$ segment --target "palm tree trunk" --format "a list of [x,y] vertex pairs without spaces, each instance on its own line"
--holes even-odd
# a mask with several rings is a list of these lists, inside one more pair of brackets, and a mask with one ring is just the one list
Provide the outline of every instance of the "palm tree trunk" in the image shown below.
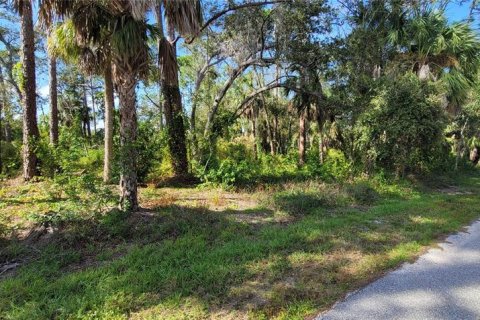
[[[161,55],[160,51],[162,39],[164,37],[163,34],[163,29],[162,12],[161,5],[157,4],[155,8],[155,15],[158,29],[160,30],[161,34],[158,38],[157,42],[158,48],[158,54]],[[162,94],[162,78],[161,76],[157,79],[158,83],[158,89],[159,89],[158,93],[158,97],[159,101],[158,100],[160,123],[159,128],[162,132],[163,129],[164,113],[162,102],[161,100]],[[160,60],[160,55],[159,57],[159,62]]]
[[171,155],[173,171],[176,176],[182,176],[188,174],[188,164],[185,139],[185,129],[182,114],[183,112],[181,102],[181,97],[178,85],[171,85],[163,84],[164,108],[165,116],[168,132],[168,143]]
[[103,179],[104,183],[110,183],[111,179],[111,164],[113,157],[113,128],[114,106],[114,97],[112,77],[112,71],[110,59],[109,58],[107,64],[104,70],[105,102],[105,113],[104,156],[104,162]]
[[58,128],[58,110],[57,87],[57,74],[56,57],[50,57],[49,70],[49,78],[50,82],[49,86],[50,96],[50,143],[55,146],[58,144],[59,135]]
[[135,75],[129,72],[123,72],[117,80],[118,88],[120,107],[120,125],[121,161],[120,191],[121,195],[120,200],[120,208],[124,210],[135,210],[138,208],[137,185],[137,153],[136,148],[137,128],[136,101],[135,90],[137,83]]
[[[168,143],[170,151],[173,170],[175,176],[185,176],[188,172],[188,165],[185,128],[183,118],[183,111],[178,79],[178,67],[170,68],[169,72],[162,70],[162,83],[164,102],[164,113],[167,127],[168,139]],[[177,64],[176,57],[175,32],[173,23],[171,21],[167,21],[167,29],[169,37],[168,44],[173,53],[175,60],[169,62]],[[164,64],[163,68],[170,67],[165,65]]]
[[1,93],[1,97],[2,99],[0,102],[0,175],[3,171],[3,164],[1,154],[2,156],[2,115],[3,105],[5,101],[3,94],[3,79],[0,74],[0,80],[2,81],[0,84],[0,89],[2,89]]
[[[6,108],[6,100],[5,85],[1,65],[0,68],[0,100],[1,98],[0,105],[0,175],[3,171],[3,164],[1,156],[2,154],[2,134],[3,126],[6,130],[6,115],[1,116],[7,112],[5,112]],[[7,139],[7,129],[4,133],[5,137],[5,142]]]
[[306,156],[306,142],[307,138],[306,131],[306,117],[307,112],[305,107],[304,109],[300,111],[299,132],[299,161],[298,163],[300,167],[304,165],[305,164]]
[[83,87],[83,106],[82,119],[84,126],[84,133],[85,135],[89,140],[90,143],[91,134],[90,121],[89,110],[87,100],[87,92],[86,83]]
[[95,93],[95,89],[93,85],[93,79],[94,78],[90,77],[90,87],[92,103],[92,107],[93,125],[93,129],[94,127],[93,134],[95,137],[97,129],[96,120],[96,116]]
[[39,132],[37,124],[36,105],[36,89],[34,43],[34,34],[32,14],[32,3],[29,0],[25,1],[21,1],[22,11],[21,23],[22,35],[23,67],[23,85],[24,91],[23,108],[23,176],[25,181],[31,180],[34,176],[38,174],[37,164],[38,160],[35,151],[36,144],[39,137]]

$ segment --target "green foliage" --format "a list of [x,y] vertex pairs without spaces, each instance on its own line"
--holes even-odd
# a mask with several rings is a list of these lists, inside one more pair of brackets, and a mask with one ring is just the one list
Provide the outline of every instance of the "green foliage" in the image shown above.
[[249,181],[254,175],[253,165],[245,160],[237,162],[231,159],[226,159],[222,161],[217,169],[210,169],[207,173],[203,178],[206,182],[216,183],[221,184],[227,186],[232,186],[244,182]]
[[17,173],[21,165],[21,157],[20,159],[21,146],[16,141],[10,142],[1,141],[0,159],[1,159],[3,166],[3,172],[0,173],[6,176],[6,177],[10,177]]
[[34,222],[51,225],[61,225],[66,222],[81,221],[86,219],[95,217],[114,204],[117,198],[109,187],[103,185],[102,181],[90,173],[72,174],[61,173],[55,176],[47,191],[50,196],[52,204],[47,212],[31,212],[28,218]]
[[326,179],[337,181],[343,181],[348,178],[351,173],[352,168],[350,162],[346,158],[344,154],[339,150],[333,149],[329,149],[327,153],[326,158],[323,164],[320,169],[321,176]]
[[358,147],[357,151],[362,159],[364,164],[368,169],[372,166],[392,170],[401,175],[407,172],[417,172],[432,169],[438,163],[436,156],[441,157],[443,134],[446,124],[446,119],[444,111],[441,107],[442,99],[442,92],[432,83],[421,81],[413,74],[407,74],[396,79],[385,79],[377,88],[377,93],[371,100],[371,109],[360,116],[360,125],[356,128],[359,134]]
[[[278,199],[274,212],[261,207],[250,211],[232,210],[222,212],[201,208],[170,206],[130,218],[120,210],[108,213],[98,221],[100,234],[74,235],[79,230],[65,229],[62,236],[78,240],[73,243],[57,242],[35,253],[35,258],[16,270],[15,274],[0,281],[0,314],[6,319],[92,318],[121,319],[129,316],[134,319],[203,318],[215,317],[214,310],[236,302],[242,306],[251,303],[250,315],[256,319],[284,318],[289,319],[302,319],[330,305],[350,291],[354,290],[387,271],[415,258],[442,235],[459,230],[478,216],[480,200],[478,196],[479,178],[478,174],[469,176],[459,187],[474,188],[472,194],[447,195],[439,193],[421,193],[419,197],[404,199],[393,197],[378,201],[374,207],[357,209],[348,202],[342,202],[328,186],[299,184],[285,186],[294,190],[268,193],[263,196]],[[244,313],[235,308],[222,310],[223,317],[242,318]],[[276,221],[279,211],[288,211],[290,220]],[[22,251],[12,246],[11,255]],[[264,219],[265,223],[259,223],[253,219]],[[244,216],[252,216],[252,220],[245,220]],[[297,281],[291,282],[293,273]],[[260,296],[262,303],[256,304]]]
[[259,166],[261,171],[261,175],[266,177],[277,178],[293,176],[298,173],[297,156],[298,158],[297,152],[291,152],[286,155],[269,155],[271,154],[262,155]]
[[158,129],[153,125],[152,121],[144,121],[139,123],[138,130],[137,144],[136,144],[138,152],[137,165],[137,176],[140,181],[147,181],[149,176],[151,180],[156,179],[162,176],[166,176],[171,172],[171,168],[168,164],[169,157],[167,143],[167,137],[166,132],[158,132]]
[[356,203],[363,205],[371,205],[375,203],[375,202],[379,200],[379,193],[368,183],[364,181],[361,181],[348,186],[347,189],[348,194],[352,196]]
[[120,237],[121,238],[125,238],[129,236],[131,231],[131,227],[129,226],[127,218],[128,218],[129,214],[128,212],[123,210],[113,209],[100,217],[99,221],[103,229],[106,230],[109,235],[116,238]]

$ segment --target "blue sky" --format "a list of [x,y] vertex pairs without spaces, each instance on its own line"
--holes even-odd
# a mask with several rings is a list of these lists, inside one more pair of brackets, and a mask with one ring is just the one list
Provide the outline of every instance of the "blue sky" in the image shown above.
[[469,11],[469,3],[465,3],[462,5],[452,3],[451,2],[446,9],[446,14],[450,22],[460,21],[465,19],[468,17]]

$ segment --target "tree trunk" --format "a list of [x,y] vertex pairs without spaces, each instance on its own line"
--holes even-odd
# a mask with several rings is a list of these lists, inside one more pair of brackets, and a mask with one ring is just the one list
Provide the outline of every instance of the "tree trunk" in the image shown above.
[[271,124],[268,112],[268,108],[266,105],[265,98],[263,94],[262,95],[263,104],[264,108],[266,125],[270,150],[270,153],[272,156],[276,154],[276,138],[274,133],[274,129]]
[[120,105],[120,123],[121,165],[120,188],[121,195],[120,200],[120,208],[129,211],[138,209],[137,184],[137,153],[136,148],[137,128],[136,101],[135,90],[137,82],[134,74],[125,71],[119,78],[118,89]]
[[96,116],[95,93],[95,89],[93,85],[93,79],[94,78],[90,77],[90,84],[92,104],[93,125],[94,130],[93,131],[93,133],[94,137],[96,134],[97,129],[96,122]]
[[258,160],[261,154],[261,136],[259,122],[259,108],[257,104],[255,103],[252,108],[252,115],[253,127],[254,143],[255,153],[254,151],[255,159],[257,159]]
[[[12,129],[9,121],[5,116],[4,119],[4,129],[5,137],[4,135],[5,141],[6,142],[11,142],[12,140]],[[6,113],[4,109],[4,116],[5,114],[6,116],[5,112]],[[4,107],[5,109],[5,106]]]
[[57,74],[56,57],[50,57],[49,70],[49,78],[50,82],[49,86],[50,96],[50,143],[55,146],[58,144],[59,135],[58,128],[58,114],[57,83]]
[[325,120],[325,113],[320,110],[320,104],[317,104],[316,109],[317,107],[316,113],[318,130],[318,134],[319,142],[318,140],[319,155],[319,159],[320,163],[324,163],[324,140],[323,131]]
[[113,129],[114,107],[114,92],[112,78],[112,71],[110,59],[108,59],[107,65],[104,70],[105,102],[105,117],[104,144],[104,162],[103,179],[104,183],[110,183],[111,179],[111,165],[113,157]]
[[[0,80],[2,81],[0,84],[0,90],[1,88],[0,97],[2,98],[0,102],[0,175],[3,171],[3,167],[2,156],[2,116],[3,111],[2,111],[4,108],[5,98],[3,94],[4,90],[3,85],[3,79],[0,73]],[[1,73],[1,69],[0,71]]]
[[196,114],[197,104],[196,97],[194,97],[192,101],[192,106],[190,118],[190,125],[191,145],[191,150],[192,158],[195,159],[198,154],[198,143],[196,131]]
[[87,91],[86,84],[83,88],[83,107],[82,118],[85,136],[89,139],[90,142],[91,134],[90,121],[89,110],[87,100]]
[[[155,15],[158,29],[159,29],[161,34],[160,35],[157,40],[158,50],[159,58],[158,56],[158,61],[160,61],[160,50],[161,46],[162,38],[164,38],[163,32],[163,28],[162,13],[161,5],[157,4],[155,7]],[[162,132],[163,131],[164,113],[163,107],[161,99],[162,95],[162,76],[160,75],[157,80],[158,88],[158,101],[159,111],[160,123],[159,128]]]
[[306,123],[307,111],[305,107],[304,109],[300,111],[299,128],[299,145],[298,143],[299,151],[299,161],[298,163],[301,168],[305,163],[306,157],[306,141],[307,137],[306,132]]
[[319,142],[318,140],[319,148],[319,160],[322,165],[324,162],[324,157],[325,159],[324,152],[324,138],[322,130],[319,130]]
[[[3,77],[3,72],[1,66],[0,67],[0,100],[1,98],[0,105],[0,175],[3,171],[3,164],[1,154],[2,156],[2,133],[3,127],[4,125],[6,129],[6,125],[3,124],[6,123],[6,116],[1,116],[5,113],[6,107],[6,100],[5,85]],[[7,132],[5,129],[5,140],[7,140]]]
[[[174,57],[174,61],[166,61],[162,67],[162,86],[164,101],[164,105],[163,109],[167,126],[168,142],[171,156],[173,171],[175,176],[184,176],[188,174],[188,165],[185,128],[183,120],[183,112],[181,96],[179,86],[178,73],[178,69],[176,57],[175,33],[174,26],[172,21],[167,21],[168,39],[165,43],[170,47],[168,48]],[[175,63],[175,69],[165,64],[168,63]]]
[[209,139],[212,133],[212,129],[214,124],[214,120],[221,102],[234,82],[251,64],[247,63],[244,63],[232,71],[231,75],[229,77],[225,82],[215,97],[212,107],[208,113],[204,131],[204,137]]
[[24,88],[23,111],[23,176],[25,181],[31,180],[38,172],[37,164],[38,160],[35,151],[36,144],[39,138],[39,132],[37,124],[36,95],[36,89],[34,43],[34,34],[32,14],[32,6],[31,1],[21,1],[22,11],[21,23],[22,35],[23,69],[23,90]]
[[185,176],[188,172],[188,164],[185,139],[185,129],[182,115],[183,111],[182,109],[180,91],[178,85],[167,85],[165,82],[163,85],[164,109],[168,135],[168,143],[171,155],[173,171],[176,176]]
[[281,136],[279,139],[278,128],[278,119],[277,115],[273,115],[273,126],[272,130],[273,134],[274,150],[275,154],[279,152],[280,152],[279,144],[279,140],[281,140]]
[[[9,107],[7,101],[7,95],[5,83],[5,79],[3,78],[2,69],[0,66],[0,84],[1,92],[2,106],[2,110],[0,110],[0,117],[3,109],[3,120],[4,140],[8,143],[12,141],[12,129],[10,123],[12,117],[10,108]],[[0,137],[1,135],[1,129],[0,131]]]
[[480,155],[479,148],[476,146],[471,150],[470,155],[470,160],[475,167],[478,163],[480,159]]

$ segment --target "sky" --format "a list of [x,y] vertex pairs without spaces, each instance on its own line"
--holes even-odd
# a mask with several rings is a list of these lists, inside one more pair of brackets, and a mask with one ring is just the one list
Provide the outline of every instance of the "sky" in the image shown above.
[[469,12],[469,3],[465,3],[462,5],[457,4],[453,3],[451,3],[447,6],[446,11],[446,15],[451,23],[452,22],[466,20],[464,19],[468,18]]

